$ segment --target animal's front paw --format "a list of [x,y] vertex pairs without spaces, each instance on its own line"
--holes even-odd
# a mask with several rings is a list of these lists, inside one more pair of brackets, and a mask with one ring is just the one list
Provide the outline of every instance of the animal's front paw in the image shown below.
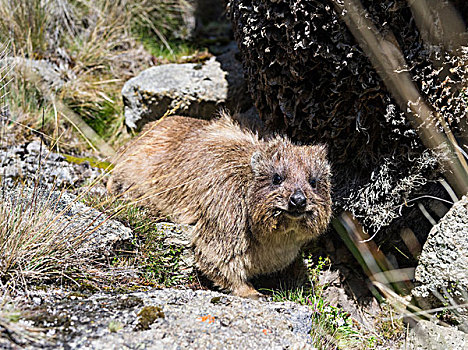
[[267,301],[268,297],[258,291],[251,285],[246,283],[246,284],[240,286],[234,289],[232,294],[238,296],[254,300]]
[[266,302],[271,300],[271,297],[268,296],[258,292],[257,293],[245,296],[246,298],[254,300],[262,301]]

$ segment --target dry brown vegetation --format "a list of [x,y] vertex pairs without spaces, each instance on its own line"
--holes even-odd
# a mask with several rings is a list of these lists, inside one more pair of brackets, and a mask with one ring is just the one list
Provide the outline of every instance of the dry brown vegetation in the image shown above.
[[12,190],[2,192],[0,199],[0,215],[2,219],[0,226],[0,280],[3,286],[13,290],[19,287],[26,287],[26,282],[46,280],[53,278],[66,278],[76,273],[89,263],[88,257],[82,255],[78,250],[90,234],[85,230],[78,230],[60,220],[64,213],[58,213],[54,210],[55,202],[52,197],[44,198],[37,186],[33,189],[19,185]]
[[[93,1],[87,0],[56,0],[52,1],[30,0],[1,0],[0,5],[0,41],[10,45],[10,56],[25,58],[16,62],[12,74],[8,102],[10,106],[10,123],[19,123],[37,129],[43,111],[45,115],[47,136],[67,151],[77,147],[83,151],[93,144],[100,151],[95,135],[88,136],[88,132],[78,125],[77,118],[81,119],[93,129],[99,137],[110,144],[119,144],[127,138],[123,124],[122,102],[120,92],[124,82],[158,60],[147,51],[148,46],[157,48],[163,57],[177,60],[177,54],[166,40],[182,27],[184,14],[189,5],[183,0]],[[24,59],[47,60],[50,68],[56,72],[55,81],[49,82],[44,86],[30,73],[32,69]],[[75,129],[87,140],[77,144],[70,132]],[[25,132],[25,126],[18,128],[20,134]],[[64,103],[65,111],[56,101]],[[146,48],[141,44],[147,42]],[[181,36],[187,33],[176,33]]]

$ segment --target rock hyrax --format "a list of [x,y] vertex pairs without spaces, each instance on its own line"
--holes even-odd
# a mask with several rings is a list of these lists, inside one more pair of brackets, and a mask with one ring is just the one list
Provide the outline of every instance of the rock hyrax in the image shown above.
[[326,149],[323,145],[302,146],[294,145],[285,137],[277,136],[266,141],[249,131],[243,129],[226,115],[217,120],[208,121],[176,116],[148,124],[142,131],[141,136],[123,152],[114,169],[110,187],[112,191],[128,190],[133,197],[140,197],[145,205],[171,216],[176,222],[194,224],[192,243],[198,268],[217,285],[240,296],[255,297],[260,295],[249,282],[252,277],[281,270],[291,263],[298,255],[302,246],[307,242],[315,238],[327,228],[331,214],[330,181],[330,167],[326,157]]

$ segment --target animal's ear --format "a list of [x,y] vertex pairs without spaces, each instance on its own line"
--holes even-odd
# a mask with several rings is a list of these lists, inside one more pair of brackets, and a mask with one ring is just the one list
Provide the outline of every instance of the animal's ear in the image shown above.
[[313,152],[319,157],[323,159],[326,159],[328,154],[328,146],[325,144],[319,144],[317,145],[309,146],[312,152]]
[[252,154],[250,163],[252,170],[255,173],[253,174],[258,174],[262,163],[263,163],[264,157],[263,153],[261,151],[257,151]]
[[265,151],[265,157],[274,161],[278,161],[280,159],[280,155],[284,152],[281,151],[291,145],[290,141],[286,138],[278,135],[268,141],[268,145]]

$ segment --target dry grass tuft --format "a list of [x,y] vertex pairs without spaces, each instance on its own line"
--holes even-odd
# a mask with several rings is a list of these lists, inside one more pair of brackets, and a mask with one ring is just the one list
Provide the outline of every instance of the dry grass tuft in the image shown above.
[[[29,59],[44,59],[54,66],[60,77],[61,83],[50,87],[51,91],[87,123],[105,140],[112,144],[119,143],[127,137],[123,122],[123,104],[120,95],[124,82],[152,64],[155,60],[143,47],[140,42],[143,37],[150,38],[173,53],[166,38],[184,27],[184,16],[189,5],[183,0],[139,0],[135,1],[123,0],[114,1],[108,0],[0,0],[0,42],[12,41],[11,50],[13,55]],[[33,128],[36,121],[41,119],[44,108],[48,128],[54,132],[55,141],[70,128],[67,116],[55,110],[53,104],[47,100],[22,71],[19,69],[14,72],[13,81],[9,102],[11,106],[11,119],[16,120]]]
[[18,185],[12,189],[2,188],[0,196],[0,215],[2,219],[0,226],[0,280],[2,284],[13,289],[19,286],[25,287],[30,281],[47,280],[54,278],[68,278],[74,275],[82,274],[86,267],[90,262],[90,257],[83,255],[82,244],[92,232],[83,227],[79,230],[69,224],[69,220],[63,220],[66,210],[56,213],[57,199],[50,194],[48,195],[36,186],[32,189],[22,185]]

